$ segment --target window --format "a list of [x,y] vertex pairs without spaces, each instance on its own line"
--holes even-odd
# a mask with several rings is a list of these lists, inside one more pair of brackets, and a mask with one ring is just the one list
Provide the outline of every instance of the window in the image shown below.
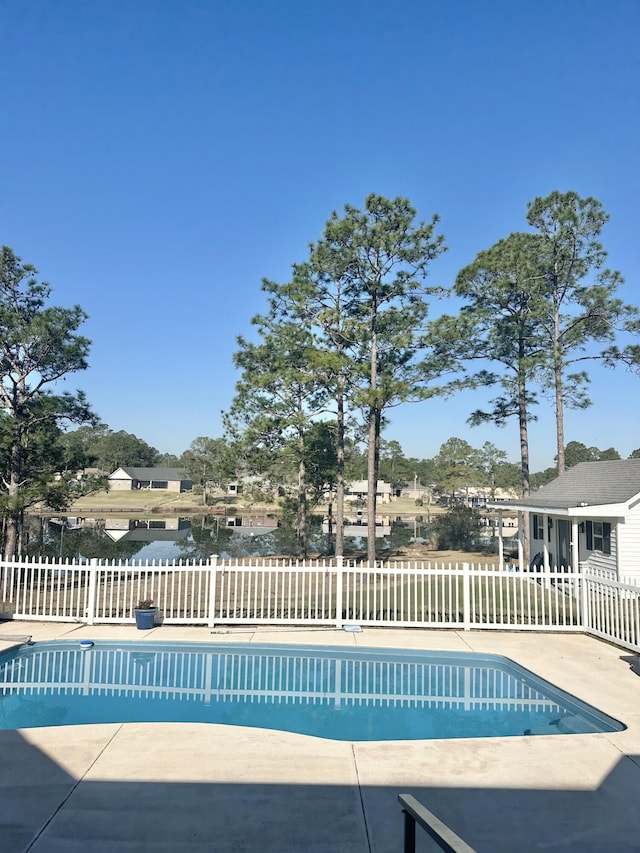
[[[544,541],[545,537],[544,532],[544,516],[540,515],[533,515],[533,539]],[[551,530],[552,532],[553,521],[551,517],[547,517],[547,538],[550,543],[552,541],[552,537]]]
[[606,555],[611,555],[611,524],[606,522],[592,521],[587,521],[586,525],[587,543],[587,550],[598,551]]
[[543,539],[543,516],[539,515],[533,515],[533,539]]

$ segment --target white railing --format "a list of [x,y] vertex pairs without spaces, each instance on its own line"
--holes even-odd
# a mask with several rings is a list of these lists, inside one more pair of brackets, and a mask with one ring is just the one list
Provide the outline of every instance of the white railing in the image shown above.
[[135,562],[94,560],[84,563],[36,558],[0,559],[0,590],[3,618],[99,623],[134,622],[134,606],[139,599],[153,599],[158,609],[158,620],[168,624],[215,624],[364,625],[436,628],[559,631],[586,631],[640,652],[640,585],[623,583],[583,566],[579,572],[551,570],[521,573],[488,565],[394,562],[370,564],[340,559],[299,561],[274,559],[220,560],[215,556],[205,561]]
[[214,558],[211,562],[210,600],[208,614],[209,624],[291,624],[336,625],[341,610],[339,574],[341,570],[326,560],[300,561],[271,559],[242,561],[238,560],[218,561]]
[[629,649],[640,652],[640,586],[628,580],[624,582],[606,579],[598,575],[591,575],[588,571],[585,576],[585,585],[583,606],[585,610],[584,620],[589,632],[604,639],[610,640]]

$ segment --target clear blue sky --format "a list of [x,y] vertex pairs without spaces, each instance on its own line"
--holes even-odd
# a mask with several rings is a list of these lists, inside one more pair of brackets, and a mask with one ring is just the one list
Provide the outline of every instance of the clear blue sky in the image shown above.
[[[131,431],[162,451],[181,453],[197,435],[221,435],[220,411],[229,407],[236,378],[231,361],[238,334],[248,334],[250,318],[264,308],[261,277],[286,280],[293,262],[304,260],[309,242],[317,239],[330,212],[348,203],[360,206],[368,193],[408,197],[425,220],[437,211],[450,251],[432,267],[431,282],[450,286],[458,270],[498,239],[525,226],[526,202],[557,189],[598,197],[612,217],[603,235],[611,266],[625,275],[624,299],[640,305],[638,220],[640,113],[640,3],[634,0],[539,0],[529,3],[506,0],[237,0],[1,0],[0,100],[2,168],[0,238],[53,285],[55,305],[80,304],[91,316],[83,330],[93,341],[89,370],[72,381],[85,390],[99,416],[113,429]],[[467,393],[445,403],[429,402],[394,409],[385,438],[399,440],[407,456],[431,457],[450,436],[464,437],[476,447],[489,439],[518,460],[517,427],[469,429],[465,418],[488,397]],[[567,415],[567,439],[619,450],[625,456],[640,445],[640,379],[624,372],[592,369],[592,409]],[[555,450],[551,405],[543,405],[531,432],[533,470],[552,464]]]

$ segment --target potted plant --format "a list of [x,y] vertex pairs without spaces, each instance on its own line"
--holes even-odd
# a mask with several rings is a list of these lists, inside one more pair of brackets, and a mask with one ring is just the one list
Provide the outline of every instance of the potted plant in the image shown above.
[[136,627],[140,630],[148,630],[154,627],[154,621],[157,608],[156,607],[152,599],[140,599],[134,609],[134,613],[136,622]]

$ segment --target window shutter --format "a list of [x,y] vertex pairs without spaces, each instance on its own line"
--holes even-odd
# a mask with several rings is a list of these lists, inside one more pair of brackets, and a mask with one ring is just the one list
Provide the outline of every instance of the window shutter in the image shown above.
[[586,521],[586,546],[588,550],[593,550],[593,525],[592,521]]

